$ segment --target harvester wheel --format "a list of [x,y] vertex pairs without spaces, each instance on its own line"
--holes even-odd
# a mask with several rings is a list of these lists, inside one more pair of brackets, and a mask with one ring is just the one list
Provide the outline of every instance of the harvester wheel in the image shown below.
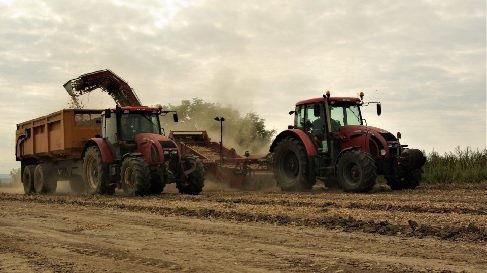
[[100,150],[96,146],[92,146],[87,149],[84,156],[83,161],[84,169],[83,174],[83,178],[87,194],[104,194],[106,190],[106,186],[108,179],[108,167],[103,162]]
[[281,188],[282,191],[307,191],[311,189],[315,182],[315,179],[310,178],[309,161],[305,147],[299,140],[292,138],[285,138],[276,147],[274,155],[274,176],[277,183]]
[[150,171],[150,194],[160,194],[163,190],[165,186],[165,182],[164,180],[162,171],[159,169],[155,169]]
[[198,195],[202,190],[204,186],[205,175],[205,171],[204,166],[200,158],[194,155],[186,155],[182,157],[183,169],[185,171],[190,170],[194,168],[195,169],[179,182],[177,182],[177,187],[180,193],[194,195]]
[[35,193],[34,184],[34,179],[35,165],[27,165],[24,169],[22,177],[22,182],[25,194],[30,194]]
[[86,186],[84,182],[82,177],[79,175],[73,175],[69,178],[69,182],[71,190],[75,193],[84,193],[86,189]]
[[35,192],[40,194],[45,193],[55,193],[57,186],[57,171],[56,167],[51,164],[45,163],[44,164],[40,164],[35,167],[34,174],[34,186]]
[[359,150],[352,150],[344,153],[339,160],[337,168],[337,175],[340,186],[345,192],[368,192],[373,188],[377,175],[375,162],[369,153]]
[[151,186],[150,183],[150,172],[149,167],[147,163],[143,158],[139,157],[128,157],[123,161],[121,169],[122,188],[125,193],[130,196],[141,196],[149,194]]

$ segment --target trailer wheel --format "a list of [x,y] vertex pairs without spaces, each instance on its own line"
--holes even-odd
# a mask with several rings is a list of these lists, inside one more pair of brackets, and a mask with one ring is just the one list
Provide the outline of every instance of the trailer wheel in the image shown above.
[[125,193],[130,196],[140,196],[149,194],[151,185],[150,184],[150,172],[149,167],[147,163],[143,158],[137,157],[128,157],[123,161],[121,171],[122,187]]
[[57,171],[56,167],[51,164],[43,163],[45,164],[40,164],[35,167],[34,174],[34,186],[35,192],[40,194],[45,193],[55,193],[57,186]]
[[84,193],[86,190],[86,186],[82,177],[83,176],[77,175],[71,175],[73,176],[69,177],[69,182],[71,190],[75,193]]
[[373,188],[377,175],[375,162],[369,153],[359,150],[352,150],[344,153],[339,160],[337,168],[337,175],[340,186],[345,192],[368,192]]
[[278,144],[275,150],[274,157],[274,176],[277,183],[281,188],[282,191],[307,191],[311,189],[315,182],[315,179],[311,179],[310,175],[309,160],[305,147],[299,140],[292,138],[286,138]]
[[34,174],[36,166],[34,165],[27,165],[24,169],[22,177],[22,182],[25,194],[30,194],[35,193],[34,184]]
[[105,194],[108,177],[108,170],[107,166],[103,163],[101,153],[97,146],[92,146],[87,149],[84,156],[83,161],[84,170],[83,171],[83,178],[87,194]]
[[190,173],[188,174],[186,178],[181,179],[179,183],[178,181],[176,186],[180,193],[194,195],[198,195],[202,190],[204,186],[205,175],[205,171],[204,166],[200,158],[194,155],[185,155],[182,160],[183,164],[183,170],[187,171],[188,170],[195,169]]
[[165,186],[165,182],[163,176],[163,175],[160,169],[155,169],[150,171],[150,194],[160,194],[163,190]]

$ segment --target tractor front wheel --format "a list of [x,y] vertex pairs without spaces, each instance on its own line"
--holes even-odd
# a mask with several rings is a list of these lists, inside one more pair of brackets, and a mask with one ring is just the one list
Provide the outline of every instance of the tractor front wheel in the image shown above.
[[139,196],[148,195],[151,187],[150,182],[150,172],[149,167],[147,163],[143,158],[137,157],[128,157],[123,161],[121,169],[122,188],[125,193],[130,196]]
[[340,187],[346,192],[367,192],[371,190],[375,183],[377,175],[375,162],[369,153],[359,150],[352,150],[344,153],[339,159],[337,170],[337,175]]

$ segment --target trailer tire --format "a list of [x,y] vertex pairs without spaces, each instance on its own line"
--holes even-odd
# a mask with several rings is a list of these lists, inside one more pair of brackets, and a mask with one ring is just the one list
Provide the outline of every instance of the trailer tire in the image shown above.
[[200,158],[194,155],[186,155],[182,157],[183,166],[183,170],[188,170],[192,168],[195,168],[193,172],[189,173],[186,178],[182,177],[176,185],[180,193],[184,194],[197,195],[203,190],[205,177],[205,171],[204,166]]
[[281,188],[282,191],[309,191],[315,183],[315,179],[311,179],[308,155],[304,146],[300,140],[292,138],[286,138],[280,142],[275,149],[274,158],[274,176],[277,183]]
[[147,163],[143,158],[137,157],[128,157],[122,162],[121,172],[122,188],[126,195],[133,196],[141,196],[149,194],[151,186],[150,183],[150,172],[149,167]]
[[162,171],[159,169],[155,169],[150,171],[150,194],[159,194],[164,191],[163,190],[165,186],[165,183]]
[[83,178],[85,185],[86,193],[91,195],[96,194],[105,194],[108,177],[108,168],[102,159],[101,153],[97,146],[90,146],[86,151],[83,160]]
[[339,159],[337,169],[337,175],[340,186],[345,192],[369,192],[373,187],[377,178],[375,160],[367,153],[360,150],[352,150],[344,153]]
[[72,175],[69,179],[70,189],[71,187],[72,192],[77,193],[84,193],[86,190],[86,186],[84,182],[83,177],[79,175]]
[[34,186],[35,192],[40,194],[47,193],[55,193],[57,186],[57,170],[55,166],[51,164],[47,163],[43,163],[36,166],[34,172]]
[[22,182],[24,190],[24,193],[28,195],[34,193],[35,193],[34,184],[34,174],[36,166],[34,165],[27,165],[24,169],[22,176]]

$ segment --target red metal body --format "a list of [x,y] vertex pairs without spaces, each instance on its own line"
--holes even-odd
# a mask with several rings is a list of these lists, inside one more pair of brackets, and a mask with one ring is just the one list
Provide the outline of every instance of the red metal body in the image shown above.
[[[231,187],[238,188],[244,188],[249,186],[249,180],[257,173],[260,175],[272,175],[269,156],[264,155],[245,155],[247,156],[238,155],[235,149],[221,146],[219,142],[213,142],[206,131],[171,131],[168,137],[177,143],[182,155],[191,154],[198,156],[202,160],[206,170],[214,176],[218,181],[226,183]],[[220,165],[220,148],[223,157],[223,161]]]

